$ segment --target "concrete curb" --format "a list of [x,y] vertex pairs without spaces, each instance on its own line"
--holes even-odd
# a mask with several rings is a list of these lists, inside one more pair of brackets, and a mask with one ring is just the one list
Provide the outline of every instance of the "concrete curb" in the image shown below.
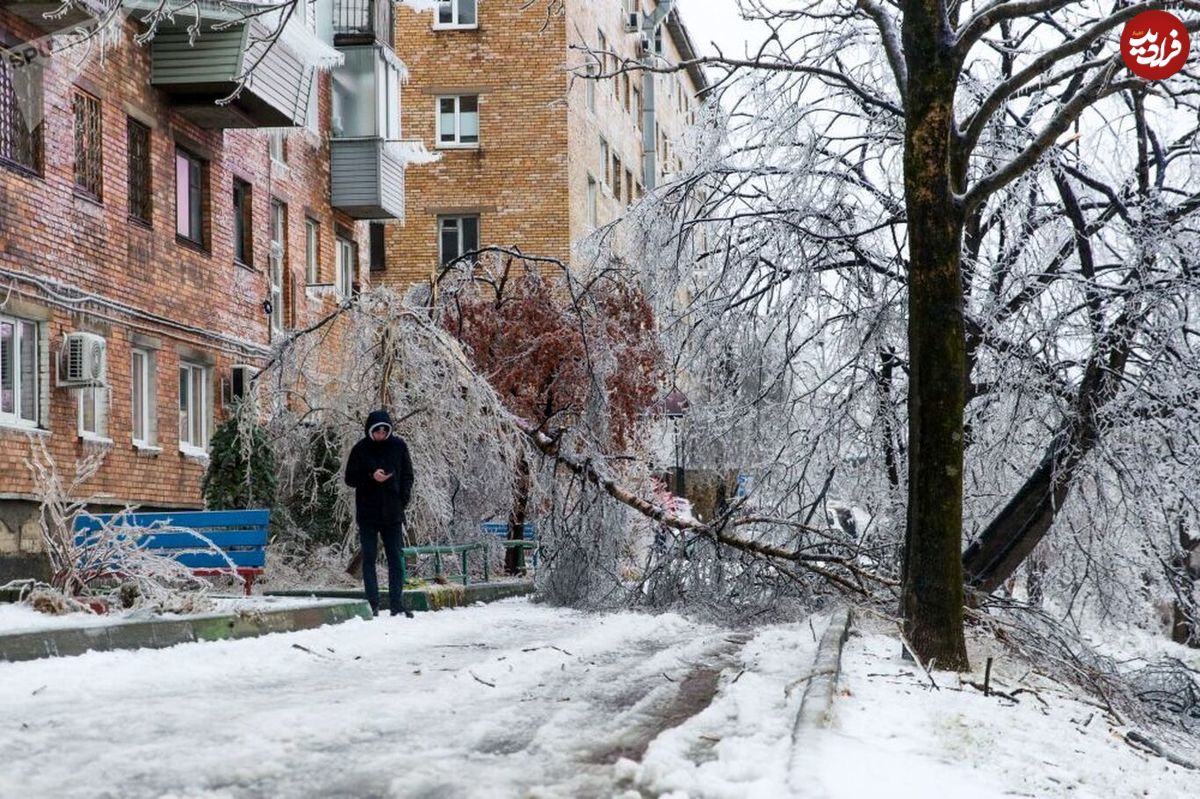
[[364,601],[347,601],[316,606],[243,612],[236,614],[214,614],[189,618],[131,622],[95,627],[54,629],[0,636],[0,661],[22,661],[57,656],[71,656],[93,651],[167,647],[182,643],[240,639],[280,632],[290,632],[339,623],[355,618],[371,619],[371,610]]
[[[480,602],[492,602],[511,597],[524,596],[535,593],[532,581],[502,583],[476,583],[465,586],[453,584],[432,586],[428,589],[406,590],[403,594],[406,606],[415,611],[431,611],[464,606]],[[339,598],[365,600],[364,591],[356,589],[314,589],[303,590],[264,591],[263,596]],[[381,601],[386,607],[387,593],[385,587],[381,592]]]
[[840,663],[843,646],[848,637],[853,616],[849,607],[835,611],[818,645],[813,667],[793,726],[791,755],[789,767],[789,782],[795,787],[812,788],[808,758],[812,755],[816,736],[812,734],[828,727],[832,719],[833,701],[840,672]]

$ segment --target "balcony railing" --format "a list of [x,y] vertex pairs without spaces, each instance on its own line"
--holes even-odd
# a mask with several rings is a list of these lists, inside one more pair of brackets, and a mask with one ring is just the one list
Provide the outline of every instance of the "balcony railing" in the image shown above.
[[394,50],[394,24],[391,0],[334,0],[333,13],[334,46],[349,46],[381,42]]

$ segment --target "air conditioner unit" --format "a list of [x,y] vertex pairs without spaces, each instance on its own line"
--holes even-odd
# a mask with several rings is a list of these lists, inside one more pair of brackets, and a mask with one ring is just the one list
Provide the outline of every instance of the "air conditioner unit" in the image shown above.
[[626,14],[624,28],[626,32],[637,32],[640,28],[640,24],[639,13],[636,11],[631,11]]
[[106,384],[107,365],[106,342],[102,336],[85,332],[75,332],[66,335],[60,355],[60,384],[67,386],[102,386]]
[[639,57],[644,57],[653,53],[653,45],[651,39],[644,34],[639,37],[637,52]]

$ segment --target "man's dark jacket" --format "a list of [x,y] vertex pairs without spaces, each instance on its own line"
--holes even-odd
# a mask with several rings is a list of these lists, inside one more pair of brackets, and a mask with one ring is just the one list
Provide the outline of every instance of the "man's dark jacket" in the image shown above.
[[[403,521],[405,509],[410,501],[413,482],[413,470],[407,446],[403,440],[394,434],[379,443],[370,438],[370,428],[381,423],[393,425],[387,411],[379,410],[369,414],[365,426],[365,437],[354,445],[348,458],[345,475],[346,484],[356,489],[356,516],[359,526],[391,526]],[[375,481],[372,475],[376,469],[382,469],[393,476],[382,483]]]

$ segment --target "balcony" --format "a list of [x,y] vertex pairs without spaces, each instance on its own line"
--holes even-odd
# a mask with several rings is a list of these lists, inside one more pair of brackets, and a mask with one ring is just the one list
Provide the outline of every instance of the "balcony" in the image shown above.
[[58,0],[0,0],[0,5],[41,31],[47,33],[66,32],[94,21],[106,12],[101,4],[85,0],[78,4],[73,4],[63,16],[51,19],[46,17],[45,13],[58,11],[64,5]]
[[[151,84],[171,96],[172,108],[202,128],[290,127],[304,124],[313,76],[313,67],[279,42],[268,48],[271,31],[262,21],[255,19],[224,30],[207,29],[191,44],[186,28],[160,28],[151,43]],[[242,77],[246,81],[234,100],[223,104],[217,102],[234,94]]]
[[394,20],[391,0],[333,0],[333,27],[334,45],[338,47],[364,45],[380,43],[394,50]]
[[405,194],[405,160],[398,147],[399,142],[391,142],[379,137],[335,138],[331,140],[331,205],[353,218],[365,220],[403,219]]

